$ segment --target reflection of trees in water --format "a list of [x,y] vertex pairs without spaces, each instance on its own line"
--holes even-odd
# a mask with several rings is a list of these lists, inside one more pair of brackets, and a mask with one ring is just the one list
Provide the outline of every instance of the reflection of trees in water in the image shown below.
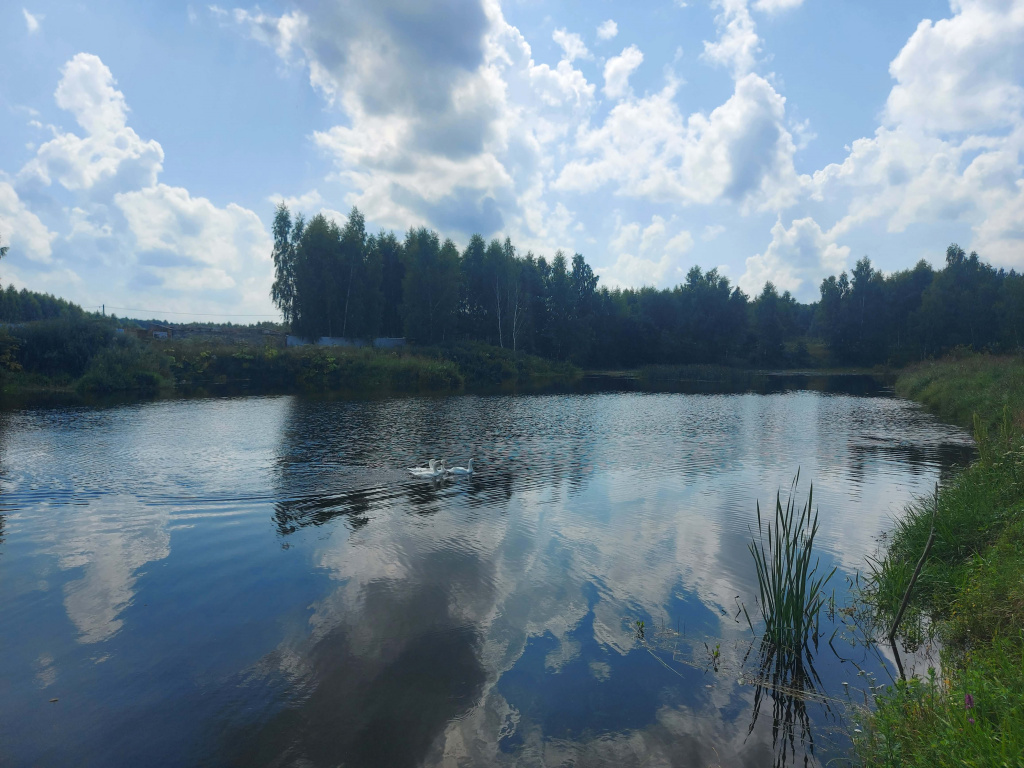
[[975,450],[970,444],[946,443],[924,448],[911,444],[902,444],[894,440],[877,439],[859,440],[850,446],[850,454],[849,469],[852,481],[859,483],[880,460],[887,460],[914,475],[926,475],[938,469],[940,481],[945,481],[951,475],[957,472],[974,458]]
[[805,767],[813,760],[815,745],[811,718],[808,709],[808,702],[816,703],[827,718],[834,719],[828,698],[823,693],[823,684],[813,664],[813,653],[806,642],[795,648],[779,646],[763,638],[759,647],[753,705],[748,735],[753,732],[766,698],[772,701],[772,740],[774,752],[774,766],[780,768],[797,763],[799,754]]
[[[10,417],[8,413],[0,413],[0,497],[2,497],[3,489],[2,481],[4,474],[3,459],[6,454],[6,450],[7,435]],[[4,544],[5,536],[6,515],[0,511],[0,545]]]
[[478,479],[442,480],[408,483],[395,487],[376,487],[356,489],[334,493],[314,494],[276,501],[274,518],[278,533],[283,536],[308,526],[320,526],[338,518],[345,518],[349,525],[359,527],[368,523],[370,514],[405,505],[409,512],[423,516],[429,516],[439,511],[444,501],[453,494],[461,494],[460,504],[467,507],[482,506],[498,506],[506,504],[513,494],[514,474],[504,471]]

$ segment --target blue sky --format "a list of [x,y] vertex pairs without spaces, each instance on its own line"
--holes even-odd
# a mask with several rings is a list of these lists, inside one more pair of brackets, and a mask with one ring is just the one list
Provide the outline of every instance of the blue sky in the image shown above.
[[1024,1],[672,0],[642,4],[594,0],[554,4],[530,0],[391,0],[208,5],[181,3],[33,3],[0,11],[0,40],[7,62],[0,74],[0,237],[13,248],[0,267],[0,280],[61,295],[87,306],[128,307],[215,319],[272,316],[269,225],[278,199],[309,215],[321,211],[340,218],[358,204],[373,229],[429,225],[463,246],[472,232],[512,237],[521,250],[550,256],[557,248],[583,253],[606,285],[675,285],[691,266],[717,267],[751,294],[769,279],[805,300],[815,300],[819,281],[867,255],[884,271],[907,268],[921,258],[940,264],[947,244],[956,240],[998,266],[1024,268]]

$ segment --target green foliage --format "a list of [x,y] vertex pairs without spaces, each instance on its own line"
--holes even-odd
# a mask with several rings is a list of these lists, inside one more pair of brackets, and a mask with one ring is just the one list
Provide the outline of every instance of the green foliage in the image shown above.
[[760,605],[766,625],[765,638],[775,646],[792,649],[806,646],[812,630],[817,631],[819,613],[824,601],[823,588],[835,572],[835,568],[824,574],[818,574],[819,561],[813,559],[813,543],[818,530],[817,510],[812,513],[813,485],[809,491],[806,503],[798,512],[796,505],[796,490],[800,474],[794,480],[785,508],[781,502],[781,491],[777,495],[774,520],[768,525],[762,520],[759,502],[757,506],[758,538],[748,544],[754,558],[760,598]]
[[579,377],[580,371],[572,365],[525,354],[517,354],[510,350],[479,343],[462,342],[439,347],[420,349],[420,353],[450,361],[457,366],[469,387],[490,387],[508,384],[526,384],[556,381],[569,382]]
[[126,392],[153,392],[172,385],[168,359],[149,344],[143,343],[131,337],[122,336],[115,339],[111,345],[99,351],[92,359],[87,370],[75,386],[80,392],[99,393]]
[[[912,595],[911,608],[915,618],[906,629],[912,645],[926,628],[943,638],[942,679],[912,680],[887,690],[854,745],[864,764],[882,766],[1018,766],[1024,764],[1024,440],[1020,428],[1022,381],[1019,359],[960,356],[911,369],[897,380],[897,391],[919,398],[946,416],[969,424],[969,408],[976,407],[975,427],[979,456],[976,462],[941,486],[937,498],[936,539]],[[927,503],[909,507],[897,525],[865,588],[865,596],[884,622],[890,622],[929,534],[931,511]]]
[[845,273],[823,281],[815,319],[816,331],[826,341],[837,362],[863,365],[892,363],[897,365],[946,352],[959,346],[972,350],[1013,351],[1024,346],[1024,275],[996,269],[983,262],[975,252],[968,255],[955,243],[947,248],[945,268],[935,271],[923,260],[914,269],[885,275],[874,269],[866,257],[857,262],[850,280]]
[[19,291],[9,284],[6,289],[0,292],[0,321],[10,323],[20,323],[64,317],[69,318],[82,318],[84,314],[80,307],[65,300],[50,295],[33,292],[23,289]]
[[289,391],[297,388],[316,391],[385,392],[459,391],[465,382],[456,365],[448,361],[401,352],[351,348],[307,346],[282,350],[271,347],[237,347],[187,342],[171,343],[167,348],[171,361],[171,370],[177,382],[185,388],[207,388],[218,385],[256,389],[262,391]]
[[973,768],[1016,768],[1024,763],[1024,643],[1018,639],[1000,638],[972,652],[955,666],[946,666],[941,679],[933,670],[926,680],[900,681],[879,696],[876,710],[867,721],[863,734],[855,736],[855,749],[863,765],[891,768],[933,768],[937,766],[969,766]]
[[17,362],[26,372],[52,377],[76,378],[84,374],[94,356],[112,342],[116,329],[110,321],[85,314],[78,316],[69,315],[55,319],[21,324],[12,328],[10,333],[18,341]]
[[556,252],[552,260],[518,252],[510,239],[487,241],[474,234],[461,255],[454,243],[423,227],[408,230],[403,243],[390,233],[367,237],[363,215],[354,207],[343,227],[319,214],[307,223],[280,204],[275,212],[273,258],[276,272],[271,295],[295,333],[304,337],[402,335],[419,345],[475,341],[596,368],[705,364],[742,360],[760,367],[805,366],[819,360],[806,340],[825,344],[834,365],[903,364],[962,345],[974,350],[1009,351],[1024,345],[1024,276],[995,269],[953,244],[947,251],[945,268],[936,272],[923,260],[912,270],[883,275],[865,256],[851,272],[829,277],[821,283],[821,301],[807,306],[769,282],[752,301],[716,271],[692,267],[684,282],[669,290],[600,288],[598,277],[582,255]]

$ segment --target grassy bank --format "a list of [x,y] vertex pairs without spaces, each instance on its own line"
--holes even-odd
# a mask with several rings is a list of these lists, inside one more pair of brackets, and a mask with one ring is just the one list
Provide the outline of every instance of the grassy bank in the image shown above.
[[980,458],[940,488],[936,500],[925,500],[908,510],[898,522],[864,595],[874,605],[884,626],[889,626],[930,534],[934,512],[936,537],[913,593],[908,614],[900,628],[904,643],[913,645],[928,631],[942,639],[941,674],[895,686],[882,695],[863,735],[856,740],[858,754],[866,766],[1024,766],[1024,440],[1021,427],[1024,414],[1024,363],[1018,358],[959,356],[906,369],[896,381],[896,392],[924,403],[944,417],[975,429]]
[[84,395],[105,395],[115,393],[151,394],[177,390],[187,392],[251,391],[262,392],[436,393],[532,387],[573,382],[580,374],[576,367],[481,344],[458,344],[438,347],[385,350],[311,346],[284,348],[278,339],[255,343],[236,343],[198,338],[167,340],[141,339],[117,330],[116,324],[101,318],[83,318],[23,324],[0,334],[0,387],[7,394],[74,392]]
[[975,413],[982,418],[989,429],[996,428],[1003,417],[1004,407],[1008,408],[1011,415],[1019,418],[1024,412],[1024,358],[969,354],[951,356],[939,361],[931,361],[906,368],[899,375],[895,384],[897,394],[921,402],[946,420],[972,428]]

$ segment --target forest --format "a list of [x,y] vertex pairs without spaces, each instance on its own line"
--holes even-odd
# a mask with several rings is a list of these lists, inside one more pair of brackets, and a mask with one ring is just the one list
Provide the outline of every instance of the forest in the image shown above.
[[650,364],[808,365],[807,342],[821,342],[833,365],[897,365],[939,355],[956,347],[996,352],[1018,350],[1024,340],[1024,276],[993,267],[953,243],[947,248],[944,266],[936,271],[924,259],[911,269],[883,274],[864,256],[851,271],[823,279],[818,303],[802,304],[769,282],[751,298],[714,269],[691,268],[684,282],[671,289],[604,287],[582,255],[556,252],[550,261],[531,252],[521,253],[509,239],[487,241],[475,234],[461,252],[452,240],[425,228],[411,228],[401,240],[391,231],[367,235],[364,217],[355,207],[342,225],[319,214],[307,221],[281,204],[275,212],[272,299],[295,334],[308,338],[402,336],[419,345],[475,341],[593,368],[632,368]]

